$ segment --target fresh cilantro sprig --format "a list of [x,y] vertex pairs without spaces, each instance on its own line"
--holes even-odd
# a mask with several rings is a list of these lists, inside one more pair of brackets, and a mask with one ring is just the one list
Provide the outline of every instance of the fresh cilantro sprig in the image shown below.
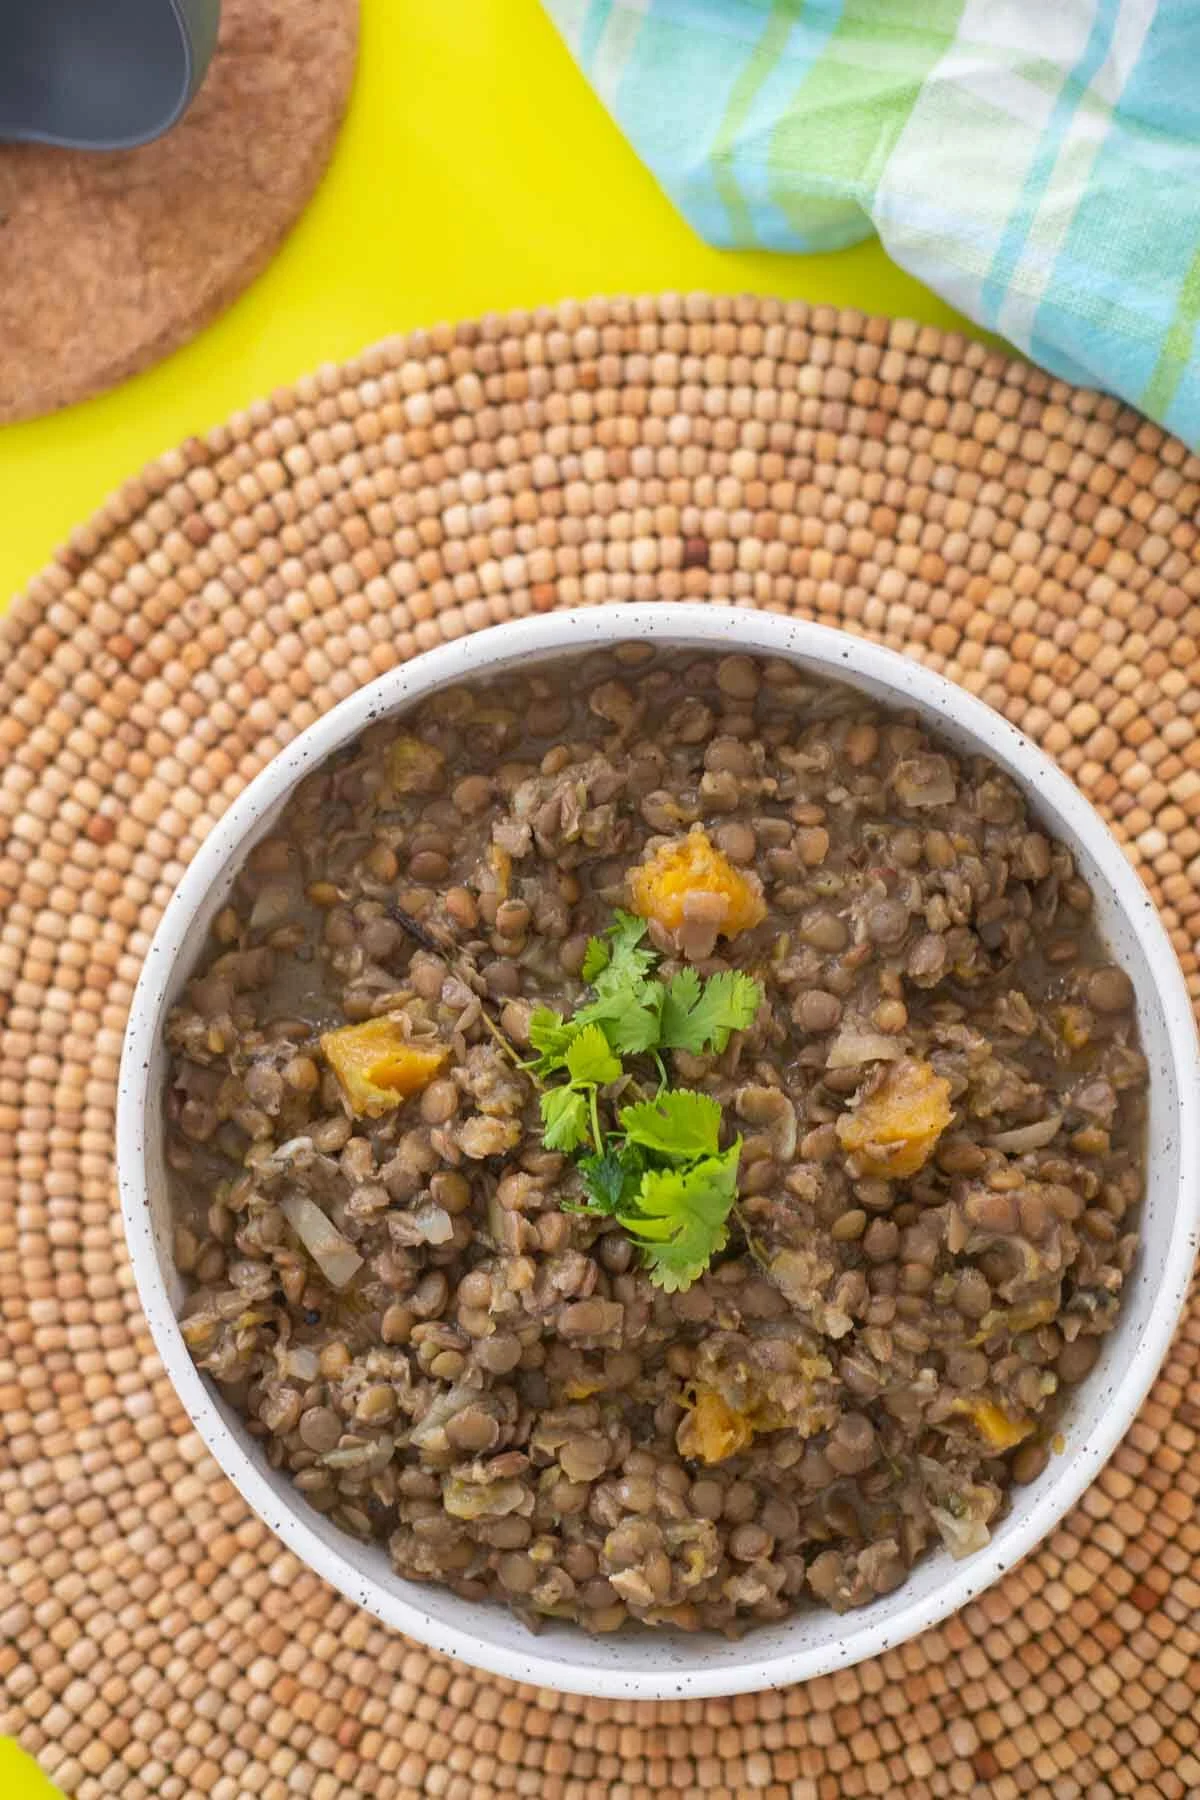
[[598,1024],[612,1052],[619,1057],[683,1050],[693,1054],[724,1051],[732,1032],[751,1024],[763,997],[759,982],[739,971],[723,971],[703,981],[693,968],[682,968],[666,983],[654,975],[658,954],[641,943],[648,929],[644,920],[618,910],[615,924],[601,937],[590,938],[581,971],[594,993],[568,1018],[546,1006],[535,1009],[530,1019],[530,1042],[537,1055],[529,1066],[541,1078],[555,1075],[566,1065],[568,1049],[583,1031]]
[[602,1137],[598,1111],[598,1090],[600,1086],[618,1080],[622,1074],[622,1065],[611,1049],[599,1024],[588,1024],[571,1038],[564,1048],[562,1061],[568,1076],[568,1084],[544,1091],[541,1097],[544,1142],[547,1148],[571,1152],[587,1139],[590,1124],[593,1144],[600,1150]]
[[585,1210],[617,1219],[641,1251],[653,1282],[670,1293],[692,1285],[727,1240],[727,1220],[734,1201],[742,1140],[739,1135],[723,1152],[719,1148],[722,1108],[712,1096],[686,1089],[667,1089],[651,1099],[622,1108],[617,1116],[621,1134],[612,1136],[602,1155],[583,1158],[579,1166],[588,1200]]
[[[727,1220],[735,1198],[741,1138],[720,1149],[721,1107],[710,1095],[670,1086],[664,1054],[681,1050],[696,1054],[724,1051],[732,1032],[751,1024],[763,999],[760,984],[738,971],[725,971],[703,981],[693,968],[680,969],[668,982],[657,977],[658,954],[645,943],[646,922],[620,911],[608,931],[589,941],[581,971],[593,994],[568,1018],[546,1007],[534,1010],[528,1031],[535,1058],[527,1065],[542,1081],[543,1140],[548,1148],[576,1154],[586,1199],[582,1211],[616,1219],[639,1247],[653,1283],[672,1292],[694,1283],[727,1240]],[[657,1094],[618,1109],[615,1129],[605,1129],[600,1112],[600,1089],[624,1080],[624,1092],[639,1090],[623,1059],[652,1057],[661,1082]]]
[[657,952],[642,943],[648,931],[646,920],[617,908],[613,925],[601,936],[593,936],[588,940],[581,972],[584,980],[592,984],[599,994],[630,982],[642,981],[651,974],[658,960]]
[[577,1035],[592,1025],[599,1026],[613,1052],[622,1057],[652,1050],[658,1042],[664,988],[650,974],[659,957],[652,949],[640,947],[647,928],[644,920],[618,910],[615,923],[602,938],[590,938],[582,967],[583,978],[591,984],[594,998],[577,1009],[569,1021],[547,1008],[536,1009],[531,1018],[530,1040],[540,1057],[534,1068],[539,1075],[553,1074],[565,1059],[567,1049]]
[[580,1210],[603,1216],[618,1218],[632,1206],[646,1168],[645,1158],[635,1145],[617,1142],[606,1147],[602,1154],[585,1155],[578,1160],[578,1166],[587,1196],[587,1202]]
[[697,1054],[710,1049],[720,1054],[726,1047],[731,1033],[752,1023],[762,999],[762,990],[757,982],[737,971],[723,971],[709,978],[702,984],[694,968],[684,968],[677,973],[666,987],[660,1022],[659,1047],[667,1049],[679,1049]]
[[727,1150],[682,1167],[648,1170],[643,1177],[632,1208],[616,1215],[645,1257],[652,1282],[669,1293],[685,1289],[698,1279],[727,1240],[727,1220],[736,1197],[737,1173],[742,1141],[738,1136]]
[[687,1160],[716,1152],[722,1116],[719,1102],[709,1095],[685,1089],[667,1089],[651,1099],[623,1108],[619,1115],[619,1122],[627,1140],[641,1149],[667,1158]]

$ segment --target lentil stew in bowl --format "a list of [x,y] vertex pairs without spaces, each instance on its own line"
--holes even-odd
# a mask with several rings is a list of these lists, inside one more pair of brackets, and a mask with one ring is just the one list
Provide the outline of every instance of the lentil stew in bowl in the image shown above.
[[187,1347],[310,1504],[356,1538],[380,1541],[400,1574],[603,1632],[627,1622],[732,1632],[816,1604],[842,1611],[894,1590],[928,1546],[965,1556],[985,1545],[1013,1484],[1035,1481],[1052,1454],[1063,1397],[1091,1371],[1136,1253],[1147,1085],[1129,982],[1091,926],[1091,896],[1068,850],[1031,824],[1021,792],[994,763],[956,753],[918,722],[785,661],[630,644],[431,694],[406,715],[379,723],[303,782],[243,868],[168,1026],[167,1152]]

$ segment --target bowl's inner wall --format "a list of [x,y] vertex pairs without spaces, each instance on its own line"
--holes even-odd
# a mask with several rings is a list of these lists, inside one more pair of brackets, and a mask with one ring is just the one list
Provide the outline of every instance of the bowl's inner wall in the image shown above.
[[[608,1670],[646,1677],[744,1666],[750,1641],[758,1664],[837,1644],[869,1623],[879,1629],[934,1598],[954,1570],[976,1573],[975,1592],[995,1574],[1008,1544],[1026,1524],[1047,1530],[1057,1510],[1050,1491],[1057,1462],[1031,1487],[1013,1489],[1012,1507],[993,1533],[993,1546],[959,1566],[943,1550],[924,1559],[898,1591],[841,1619],[825,1610],[797,1614],[780,1624],[756,1628],[751,1639],[732,1643],[714,1636],[642,1632],[592,1638],[573,1626],[550,1622],[536,1639],[506,1611],[460,1600],[444,1589],[406,1582],[392,1571],[382,1548],[360,1545],[306,1506],[288,1483],[270,1470],[259,1446],[245,1431],[241,1419],[190,1366],[184,1399],[195,1415],[210,1405],[280,1499],[263,1514],[274,1528],[292,1510],[350,1572],[344,1585],[367,1605],[371,1588],[381,1588],[434,1622],[469,1637],[499,1656],[519,1660],[534,1653],[578,1672],[578,1685],[586,1692],[589,1676]],[[1141,1224],[1143,1242],[1136,1268],[1125,1290],[1119,1325],[1104,1340],[1097,1368],[1073,1398],[1063,1420],[1064,1459],[1075,1458],[1100,1430],[1119,1373],[1129,1362],[1162,1290],[1180,1173],[1179,1096],[1170,1052],[1167,1018],[1143,949],[1108,882],[1064,816],[1009,766],[1045,829],[1071,846],[1093,891],[1101,934],[1135,983],[1141,1037],[1152,1070],[1147,1191]],[[286,794],[258,817],[251,833],[230,844],[227,870],[194,917],[175,958],[175,977],[156,1018],[143,1128],[154,1242],[163,1280],[177,1307],[183,1290],[172,1263],[170,1218],[162,1140],[161,1095],[167,1067],[161,1032],[165,1018],[201,953],[208,929],[251,845],[269,832],[287,801]],[[935,707],[852,670],[797,654],[791,658],[817,676],[843,681],[889,706],[908,705],[947,741],[964,752],[978,753],[984,746]],[[665,631],[656,641],[719,653],[720,645]],[[480,672],[483,679],[534,660],[523,651]],[[406,697],[380,712],[400,718],[413,702]],[[316,765],[298,761],[289,790]],[[736,647],[754,652],[752,625]],[[1004,766],[1004,751],[993,744],[985,752]],[[458,672],[435,685],[452,685],[464,677]],[[553,660],[566,654],[556,649],[537,660]],[[780,653],[764,644],[760,654]]]

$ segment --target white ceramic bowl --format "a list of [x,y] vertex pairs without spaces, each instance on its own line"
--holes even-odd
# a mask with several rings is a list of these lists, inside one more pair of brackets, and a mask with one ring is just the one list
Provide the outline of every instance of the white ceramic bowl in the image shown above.
[[[665,603],[551,613],[464,637],[391,672],[338,705],[271,761],[207,838],[164,912],[134,999],[120,1078],[118,1161],[125,1225],[140,1294],[162,1360],[190,1417],[217,1461],[249,1503],[305,1563],[384,1621],[443,1653],[508,1677],[564,1691],[645,1699],[761,1690],[824,1674],[900,1643],[967,1603],[1035,1547],[1075,1501],[1120,1441],[1160,1364],[1181,1308],[1197,1247],[1200,1181],[1200,1069],[1192,1012],[1178,964],[1147,893],[1103,823],[1068,779],[999,714],[913,661],[831,629],[750,610]],[[729,1643],[716,1636],[642,1633],[595,1637],[554,1622],[536,1637],[506,1612],[399,1578],[380,1548],[361,1545],[310,1509],[286,1478],[272,1471],[240,1420],[191,1362],[175,1319],[183,1291],[173,1268],[162,1140],[165,1017],[201,952],[210,925],[251,845],[269,830],[298,780],[369,724],[448,684],[631,638],[788,658],[880,698],[914,709],[955,746],[988,755],[1016,780],[1047,830],[1071,846],[1095,896],[1100,928],[1135,984],[1140,1027],[1151,1070],[1150,1151],[1141,1254],[1124,1294],[1120,1321],[1062,1423],[1067,1448],[1032,1486],[1018,1490],[988,1549],[958,1564],[943,1551],[924,1559],[898,1591],[844,1617],[813,1609]]]

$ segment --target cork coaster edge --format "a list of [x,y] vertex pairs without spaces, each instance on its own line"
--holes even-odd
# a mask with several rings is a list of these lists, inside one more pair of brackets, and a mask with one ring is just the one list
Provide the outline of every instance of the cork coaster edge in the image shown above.
[[[11,285],[0,310],[8,350],[0,349],[0,424],[35,418],[95,396],[171,355],[228,309],[268,266],[308,205],[327,167],[351,97],[357,54],[357,0],[226,0],[218,48],[206,81],[186,118],[161,140],[133,151],[91,155],[31,145],[0,146],[0,200],[9,193],[9,217],[0,209],[6,257],[28,261],[41,282]],[[317,78],[277,92],[254,72],[299,56],[310,28],[327,48]],[[279,172],[263,177],[271,155],[247,139],[245,126],[251,117],[256,131],[281,134],[287,151]],[[62,261],[62,243],[69,254],[53,280],[49,263]],[[214,240],[212,218],[223,221]],[[58,248],[42,234],[60,236]]]

